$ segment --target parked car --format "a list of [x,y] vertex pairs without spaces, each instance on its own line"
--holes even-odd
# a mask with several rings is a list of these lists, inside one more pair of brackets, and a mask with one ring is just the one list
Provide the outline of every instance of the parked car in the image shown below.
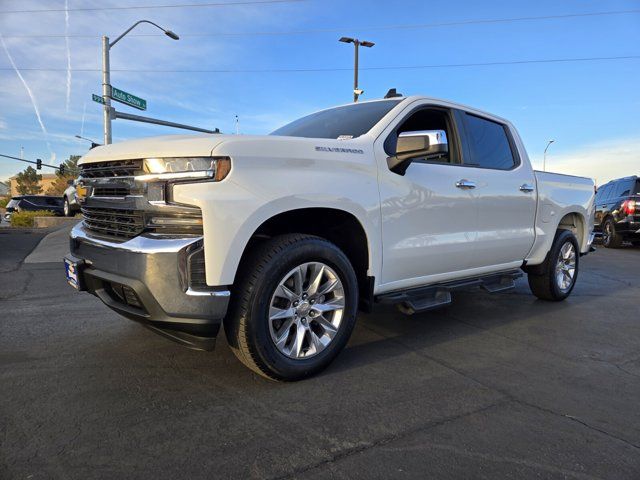
[[77,180],[69,180],[67,189],[63,192],[63,212],[65,216],[69,217],[73,216],[80,211],[80,204],[78,200],[78,192],[76,186]]
[[6,207],[5,220],[10,221],[11,216],[14,212],[29,211],[38,211],[43,210],[50,211],[60,216],[63,215],[63,201],[62,197],[39,195],[21,195],[12,197]]
[[80,159],[80,183],[87,191],[81,202],[84,220],[71,231],[71,251],[64,261],[69,284],[96,295],[111,309],[187,346],[211,350],[222,322],[231,348],[243,363],[258,373],[277,380],[298,380],[324,369],[345,346],[354,327],[357,309],[369,310],[376,302],[398,304],[405,314],[450,304],[452,290],[480,286],[490,292],[509,290],[524,269],[532,292],[542,300],[561,301],[571,293],[578,276],[581,255],[591,252],[595,187],[592,179],[534,171],[515,126],[500,117],[451,102],[423,97],[406,97],[356,103],[320,111],[290,123],[267,136],[220,135],[178,135],[136,140],[95,148]]
[[595,231],[602,236],[602,245],[608,248],[619,248],[626,239],[636,246],[640,245],[640,178],[636,176],[630,176],[611,181],[598,188],[596,195]]

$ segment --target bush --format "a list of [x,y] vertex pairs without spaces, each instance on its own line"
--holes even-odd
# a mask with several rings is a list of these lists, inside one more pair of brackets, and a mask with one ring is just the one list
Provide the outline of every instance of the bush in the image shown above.
[[54,212],[43,210],[39,211],[34,211],[14,212],[11,216],[11,227],[33,227],[34,221],[34,217],[48,217],[55,216]]
[[11,199],[10,197],[0,197],[0,208],[5,208],[8,203]]

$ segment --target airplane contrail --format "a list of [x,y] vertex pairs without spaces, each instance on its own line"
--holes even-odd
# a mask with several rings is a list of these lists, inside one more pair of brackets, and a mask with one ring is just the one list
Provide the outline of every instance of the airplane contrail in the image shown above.
[[48,139],[48,133],[46,128],[42,120],[38,106],[35,97],[26,81],[18,69],[7,47],[2,35],[0,35],[0,42],[15,72],[21,81],[27,92],[31,101],[33,107],[39,124],[45,136],[45,141],[50,154],[54,159],[55,157]]
[[68,0],[65,0],[65,39],[67,59],[67,67],[66,90],[66,111],[69,111],[70,98],[71,88],[71,57],[70,50],[68,33],[69,27],[69,21]]

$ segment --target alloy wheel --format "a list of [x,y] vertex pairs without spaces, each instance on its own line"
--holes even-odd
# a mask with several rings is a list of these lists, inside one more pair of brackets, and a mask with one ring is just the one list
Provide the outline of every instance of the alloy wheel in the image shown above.
[[576,270],[576,251],[572,242],[565,242],[560,251],[556,263],[555,271],[558,288],[563,292],[567,292],[572,286],[574,282]]
[[604,225],[603,236],[603,243],[605,246],[610,244],[613,233],[613,229],[611,224],[608,220]]
[[271,338],[279,351],[286,356],[293,359],[305,359],[317,355],[329,346],[338,332],[344,314],[345,304],[345,293],[341,279],[331,267],[321,262],[309,262],[298,266],[287,273],[278,284],[271,298],[268,321]]

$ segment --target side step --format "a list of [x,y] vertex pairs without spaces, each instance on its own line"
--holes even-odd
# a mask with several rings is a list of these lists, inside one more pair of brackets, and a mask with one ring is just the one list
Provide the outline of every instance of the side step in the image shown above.
[[480,287],[491,293],[495,293],[513,289],[515,285],[515,280],[523,275],[519,269],[495,274],[421,287],[387,293],[376,296],[376,302],[387,304],[396,304],[399,310],[403,313],[410,315],[415,313],[429,310],[450,304],[452,301],[451,292],[455,290],[462,290]]

